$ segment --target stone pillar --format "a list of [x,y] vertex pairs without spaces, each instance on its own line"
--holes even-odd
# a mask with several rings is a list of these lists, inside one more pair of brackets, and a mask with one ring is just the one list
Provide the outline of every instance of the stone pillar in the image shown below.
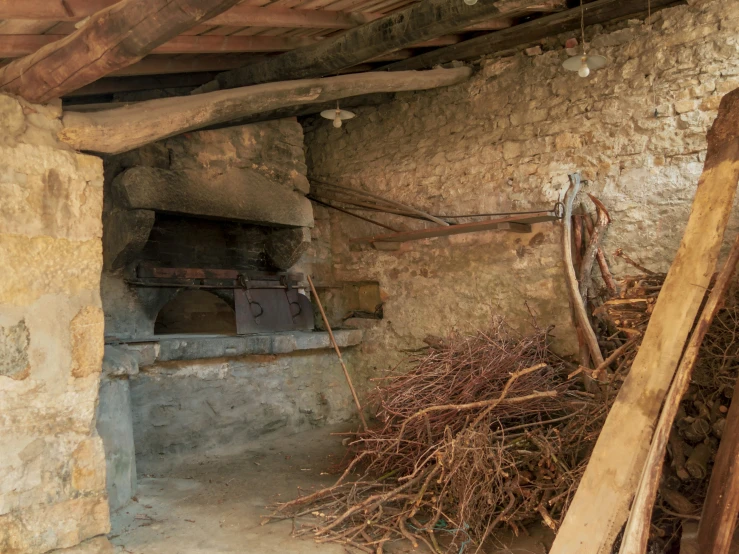
[[104,322],[99,290],[102,263],[101,224],[103,169],[101,159],[72,152],[56,141],[61,115],[61,104],[47,106],[31,105],[7,95],[0,95],[0,550],[6,554],[39,554],[64,548],[72,552],[98,553],[112,551],[104,534],[109,531],[109,514],[105,488],[105,462],[102,443],[95,430],[94,420],[103,351]]

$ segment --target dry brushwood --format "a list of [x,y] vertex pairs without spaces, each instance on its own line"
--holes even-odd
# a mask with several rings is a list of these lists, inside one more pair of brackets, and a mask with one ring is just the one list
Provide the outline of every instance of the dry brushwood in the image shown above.
[[[473,336],[452,335],[409,360],[411,368],[405,373],[384,378],[371,398],[378,407],[379,426],[357,435],[349,468],[334,486],[278,506],[273,518],[312,516],[295,530],[297,535],[313,535],[318,542],[336,542],[363,552],[382,552],[387,541],[406,538],[413,544],[423,543],[433,552],[458,552],[465,543],[481,544],[492,531],[505,525],[515,530],[537,519],[556,529],[577,484],[607,410],[604,403],[581,391],[574,381],[565,381],[563,363],[549,351],[543,330],[524,337],[516,337],[500,321]],[[361,464],[363,473],[349,477]]]

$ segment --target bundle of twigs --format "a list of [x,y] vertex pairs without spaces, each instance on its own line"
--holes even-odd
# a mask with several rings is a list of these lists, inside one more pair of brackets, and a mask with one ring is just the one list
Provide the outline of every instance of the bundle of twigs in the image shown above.
[[[413,544],[425,543],[432,552],[459,551],[469,544],[481,544],[491,531],[505,524],[516,530],[536,519],[555,529],[578,482],[606,413],[605,404],[582,392],[576,382],[564,380],[562,362],[548,351],[545,331],[517,338],[500,321],[473,336],[453,335],[437,342],[426,352],[410,359],[410,371],[385,378],[374,394],[379,426],[358,435],[353,444],[354,457],[345,473],[334,486],[277,507],[276,517],[308,515],[313,517],[295,531],[299,535],[313,535],[318,542],[336,542],[367,552],[382,552],[386,542],[407,537]],[[364,472],[360,477],[350,475],[362,465]]]

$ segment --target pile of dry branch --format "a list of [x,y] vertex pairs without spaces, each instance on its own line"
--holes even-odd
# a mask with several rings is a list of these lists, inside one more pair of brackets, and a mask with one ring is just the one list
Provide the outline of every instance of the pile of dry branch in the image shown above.
[[[549,351],[543,330],[524,337],[516,336],[498,320],[491,327],[472,336],[453,335],[434,342],[426,352],[411,359],[409,372],[387,377],[373,395],[380,426],[359,434],[352,445],[354,456],[345,473],[334,486],[277,507],[277,517],[314,516],[295,531],[300,535],[313,535],[318,542],[337,542],[364,552],[382,552],[384,542],[405,537],[414,544],[425,543],[432,552],[460,552],[467,545],[480,544],[491,531],[504,525],[516,530],[538,519],[555,529],[577,485],[607,411],[604,403],[585,393],[575,380],[567,381],[564,363]],[[362,467],[362,477],[349,476]]]

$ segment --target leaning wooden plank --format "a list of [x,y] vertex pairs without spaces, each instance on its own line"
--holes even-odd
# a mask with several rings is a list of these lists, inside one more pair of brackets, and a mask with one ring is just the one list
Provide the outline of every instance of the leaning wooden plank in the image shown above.
[[[572,9],[537,19],[508,29],[484,35],[447,47],[434,50],[415,57],[388,65],[386,69],[395,70],[421,69],[434,66],[456,60],[464,60],[520,46],[550,36],[580,28],[580,7]],[[601,23],[617,18],[645,11],[645,2],[641,0],[597,0],[584,5],[585,25]],[[651,0],[652,9],[675,3],[675,0]]]
[[34,102],[44,102],[63,95],[92,82],[107,74],[138,61],[157,47],[197,24],[235,5],[239,0],[124,0],[95,14],[78,30],[65,38],[48,45],[25,57],[14,61],[0,69],[0,90],[16,94]]
[[605,423],[581,482],[549,554],[609,554],[616,536],[625,522],[647,455],[656,419],[715,268],[739,178],[739,89],[725,96],[721,103],[717,118],[708,134],[708,148],[703,172],[698,184],[690,215],[680,246],[665,280],[636,358]]
[[413,44],[432,39],[464,28],[492,17],[522,10],[534,4],[537,0],[480,0],[472,6],[458,0],[424,0],[404,9],[313,45],[291,51],[271,59],[221,74],[217,79],[200,88],[200,92],[205,92],[297,78],[310,78],[333,74],[341,70]]
[[471,74],[471,68],[462,67],[451,69],[439,69],[421,72],[369,73],[346,75],[331,78],[280,82],[192,96],[152,100],[116,109],[89,113],[67,112],[63,118],[64,128],[58,137],[75,149],[106,153],[120,153],[177,134],[288,106],[313,104],[372,93],[423,90],[452,85],[468,79]]
[[[660,482],[667,444],[682,398],[687,391],[703,340],[724,300],[727,291],[732,282],[739,259],[739,234],[735,240],[728,258],[713,287],[699,317],[668,393],[658,421],[621,544],[619,554],[642,554],[646,552],[650,529],[652,512]],[[725,479],[732,470],[727,464],[722,470],[716,463],[711,480],[708,498],[709,500],[712,486],[716,495],[708,511],[712,512],[707,521],[704,517],[702,528],[711,528],[710,534],[726,539],[722,546],[728,549],[733,532],[737,511],[733,511],[733,519],[726,521],[726,529],[717,524],[725,510],[739,509],[739,480],[737,480],[734,498],[727,503],[718,501],[729,479]],[[739,407],[735,407],[733,429],[730,410],[727,420],[726,440],[721,443],[726,452],[737,448],[736,437],[739,430]],[[703,551],[715,554],[725,554],[728,550],[712,548]],[[728,464],[739,453],[738,449],[723,460]],[[719,481],[721,488],[715,489]]]
[[727,415],[726,423],[713,468],[698,531],[698,539],[699,551],[714,554],[727,554],[730,550],[739,511],[739,379],[735,386],[733,399]]

